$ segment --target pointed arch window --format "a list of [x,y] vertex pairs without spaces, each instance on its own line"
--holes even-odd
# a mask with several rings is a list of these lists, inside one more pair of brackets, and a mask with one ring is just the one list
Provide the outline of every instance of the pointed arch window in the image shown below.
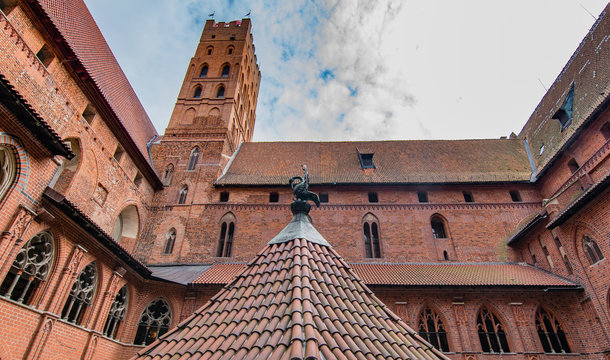
[[62,319],[77,324],[81,324],[86,308],[92,304],[92,300],[94,296],[97,284],[97,271],[95,262],[90,262],[80,273],[75,281],[62,311]]
[[430,343],[436,348],[441,351],[446,352],[450,351],[448,346],[447,333],[439,315],[430,308],[426,308],[420,313],[418,329],[420,336]]
[[503,353],[510,352],[506,335],[506,333],[503,326],[495,314],[490,311],[486,308],[482,307],[477,316],[477,324],[478,334],[483,352],[486,353]]
[[104,335],[111,338],[116,338],[117,333],[120,325],[124,318],[126,312],[127,304],[127,285],[124,285],[118,292],[113,301],[105,324],[103,332]]
[[199,98],[201,97],[202,89],[202,88],[198,86],[194,89],[193,98]]
[[223,98],[225,93],[225,89],[224,86],[220,86],[217,91],[216,97],[219,98]]
[[223,66],[221,74],[221,77],[228,77],[229,75],[230,70],[230,66],[228,65],[224,65],[226,66]]
[[136,335],[134,340],[134,344],[139,345],[148,345],[168,331],[171,321],[171,313],[168,303],[162,299],[156,299],[149,304],[143,312],[140,319]]
[[381,249],[380,242],[378,221],[376,217],[371,214],[367,214],[363,219],[363,231],[365,252],[367,258],[381,258]]
[[37,234],[24,245],[18,253],[9,271],[0,287],[0,295],[4,296],[18,302],[28,304],[33,294],[40,284],[47,279],[53,264],[54,254],[54,242],[51,234],[45,231]]
[[592,265],[604,259],[604,256],[599,247],[596,241],[588,236],[583,236],[583,246],[585,254],[587,258],[591,265]]
[[207,77],[208,71],[208,65],[205,65],[201,68],[200,77],[203,78]]
[[194,170],[196,165],[197,165],[200,152],[199,148],[198,147],[194,147],[196,148],[193,148],[190,154],[189,161],[188,165],[187,170]]
[[185,204],[186,202],[187,197],[188,193],[188,186],[186,185],[184,185],[180,188],[179,193],[178,200],[178,204]]
[[562,328],[559,322],[553,314],[546,311],[542,308],[539,308],[536,317],[536,328],[543,348],[545,353],[569,353],[571,352],[566,334]]
[[431,219],[431,227],[434,239],[444,238],[447,238],[447,233],[444,220],[441,218],[437,216],[436,216]]
[[11,148],[6,146],[0,146],[0,200],[2,200],[4,196],[8,191],[13,183],[16,175],[16,169],[17,167],[15,154]]
[[162,181],[165,186],[167,186],[171,184],[171,181],[173,176],[174,170],[174,166],[173,164],[169,164],[163,174]]
[[235,228],[235,219],[233,215],[229,213],[230,214],[225,215],[221,221],[221,226],[220,231],[219,242],[217,252],[217,257],[230,257],[232,250],[232,245]]
[[175,242],[176,236],[176,231],[173,227],[168,233],[164,249],[164,253],[167,254],[172,254]]

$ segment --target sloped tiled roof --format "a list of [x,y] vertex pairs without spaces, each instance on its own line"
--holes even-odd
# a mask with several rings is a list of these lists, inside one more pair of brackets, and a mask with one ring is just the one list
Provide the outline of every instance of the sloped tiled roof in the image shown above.
[[[578,285],[566,279],[524,263],[384,263],[350,263],[349,265],[360,278],[368,285],[426,286],[513,286],[536,287],[578,287]],[[197,278],[193,284],[222,285],[227,283],[244,268],[245,264],[214,264]]]
[[309,359],[448,359],[444,355],[427,343],[394,314],[367,288],[353,271],[331,247],[301,239],[295,239],[283,242],[268,244],[236,277],[205,305],[174,329],[137,354],[133,359]]
[[54,25],[65,39],[69,47],[77,57],[103,96],[131,137],[146,160],[148,159],[146,144],[157,133],[153,125],[108,45],[91,14],[82,0],[30,0],[31,3],[38,3]]
[[[489,139],[485,140],[449,140],[378,141],[372,142],[265,142],[243,143],[223,175],[217,180],[216,185],[274,185],[285,184],[287,179],[301,171],[301,164],[307,164],[309,171],[311,184],[375,184],[440,183],[505,182],[528,182],[531,175],[531,170],[522,140],[512,139]],[[373,158],[375,169],[361,169],[357,151],[374,153]],[[273,166],[270,166],[269,159],[273,159]]]

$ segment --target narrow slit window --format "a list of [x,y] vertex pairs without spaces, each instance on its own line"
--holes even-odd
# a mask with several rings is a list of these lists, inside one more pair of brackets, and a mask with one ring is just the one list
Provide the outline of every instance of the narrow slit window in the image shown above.
[[228,202],[229,200],[229,192],[221,192],[219,196],[219,201],[222,202]]
[[223,98],[225,93],[225,89],[224,86],[220,86],[218,89],[216,96],[218,98]]
[[201,97],[202,89],[202,88],[198,86],[199,87],[196,87],[193,94],[193,98],[199,98]]
[[192,149],[191,152],[189,159],[189,164],[188,162],[187,170],[194,170],[198,162],[200,151],[198,148],[199,147],[196,147]]
[[522,200],[521,196],[519,192],[515,190],[510,190],[512,191],[509,191],[510,196],[512,201],[515,202],[521,202]]
[[380,238],[379,227],[377,218],[373,215],[369,213],[363,219],[363,237],[365,250],[365,254],[366,258],[382,258],[381,249],[381,243]]
[[178,204],[185,204],[188,194],[188,187],[187,185],[183,185],[180,189],[179,191]]
[[379,201],[378,198],[378,194],[375,192],[369,192],[368,195],[368,199],[369,203],[377,203]]
[[232,246],[235,228],[234,221],[233,223],[234,218],[231,213],[222,218],[229,219],[222,222],[221,226],[218,246],[217,253],[217,257],[231,257],[232,253]]
[[471,192],[467,191],[463,191],[463,193],[464,201],[470,203],[474,202],[474,198]]
[[176,238],[176,230],[173,228],[168,232],[166,242],[164,249],[164,254],[172,254]]
[[327,193],[320,193],[319,196],[320,202],[323,203],[328,203],[329,201],[329,194]]
[[427,203],[429,201],[428,198],[428,194],[427,192],[423,192],[419,191],[421,192],[417,192],[418,200],[421,203]]
[[271,203],[275,203],[279,202],[279,193],[275,192],[271,192],[269,195],[269,202]]

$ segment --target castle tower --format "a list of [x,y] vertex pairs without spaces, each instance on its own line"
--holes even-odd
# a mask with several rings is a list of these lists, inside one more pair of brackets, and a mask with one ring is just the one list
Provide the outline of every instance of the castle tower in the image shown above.
[[223,154],[230,157],[241,142],[251,141],[255,120],[255,112],[261,74],[258,67],[254,50],[250,19],[240,21],[222,22],[216,23],[212,20],[207,20],[194,56],[190,62],[173,112],[165,134],[166,139],[184,137],[226,142]]

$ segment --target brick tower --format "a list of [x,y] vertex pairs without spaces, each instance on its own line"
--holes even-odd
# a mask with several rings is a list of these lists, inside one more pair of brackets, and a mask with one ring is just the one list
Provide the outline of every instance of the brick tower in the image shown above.
[[[197,224],[187,224],[199,217],[207,204],[222,201],[221,191],[214,188],[213,183],[221,174],[229,160],[240,144],[251,140],[255,121],[255,112],[261,74],[258,67],[254,49],[250,18],[241,21],[221,22],[207,21],[195,53],[189,64],[168,126],[163,137],[152,146],[151,153],[155,166],[165,186],[164,190],[154,195],[158,209],[145,232],[140,237],[139,252],[144,260],[154,263],[168,263],[185,260],[181,255],[189,252],[187,243],[201,230]],[[165,249],[156,242],[164,243],[166,236],[176,236],[176,249]]]

